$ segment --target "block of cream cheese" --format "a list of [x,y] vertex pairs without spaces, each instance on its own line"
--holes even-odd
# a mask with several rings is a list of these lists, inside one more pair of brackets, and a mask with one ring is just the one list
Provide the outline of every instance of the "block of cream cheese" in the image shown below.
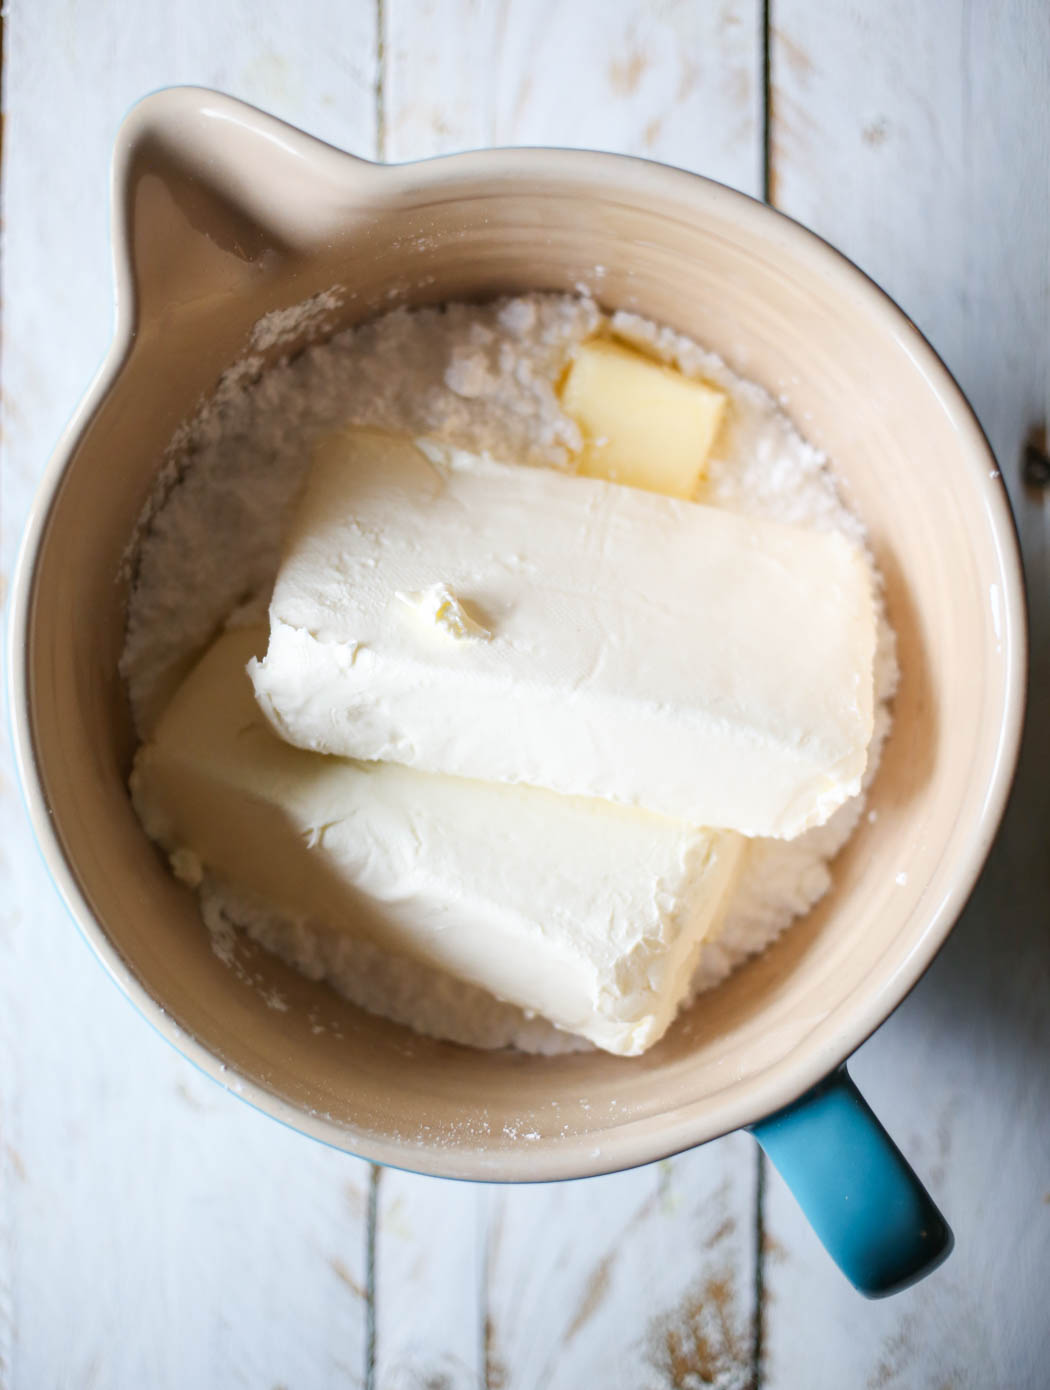
[[281,736],[303,748],[484,780],[525,783],[569,794],[607,799],[701,825],[787,839],[824,820],[859,789],[872,730],[875,615],[870,571],[862,552],[841,535],[766,522],[596,479],[492,461],[435,444],[368,431],[346,431],[321,444],[289,535],[270,605],[270,638],[266,659],[249,667],[258,700]]
[[432,775],[391,764],[365,764],[299,751],[276,738],[257,707],[244,665],[266,645],[266,630],[233,630],[218,639],[174,695],[149,742],[138,750],[131,781],[134,804],[147,831],[182,869],[198,864],[297,919],[308,918],[370,938],[378,945],[444,970],[538,1014],[614,1053],[635,1056],[662,1036],[686,992],[701,940],[720,923],[745,841],[731,833],[713,833],[617,806],[543,791]]

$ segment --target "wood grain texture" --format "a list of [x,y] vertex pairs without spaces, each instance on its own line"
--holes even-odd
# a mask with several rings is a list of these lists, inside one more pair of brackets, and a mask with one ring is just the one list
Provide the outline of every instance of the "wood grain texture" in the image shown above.
[[[144,1026],[79,941],[44,872],[15,791],[5,737],[0,770],[0,1385],[9,1390],[208,1386],[355,1386],[365,1380],[366,1167],[280,1128],[207,1081]],[[159,85],[190,81],[219,86],[367,154],[375,148],[373,6],[321,6],[302,14],[275,1],[130,5],[24,0],[8,8],[5,83],[3,309],[4,576],[37,478],[61,428],[105,349],[112,321],[107,221],[108,157],[119,120],[132,101]]]
[[701,1384],[736,1390],[752,1385],[756,1357],[754,1311],[756,1236],[753,1199],[758,1152],[743,1135],[678,1159],[605,1179],[510,1189],[437,1182],[387,1170],[382,1175],[376,1289],[377,1335],[376,1384],[386,1390],[484,1385],[494,1390],[570,1390],[591,1382],[619,1390],[658,1390],[665,1385]]
[[736,1135],[673,1160],[601,1179],[500,1193],[492,1205],[487,1268],[487,1318],[490,1382],[512,1390],[569,1390],[592,1384],[616,1390],[659,1390],[666,1386],[714,1386],[721,1390],[744,1390],[752,1384],[755,1360],[754,1324],[755,1250],[754,1200],[757,1153],[749,1137]]
[[431,1179],[384,1169],[380,1181],[376,1290],[376,1386],[386,1390],[448,1390],[485,1385],[484,1306],[485,1247],[489,1190],[484,1186]]
[[[533,1390],[599,1384],[631,1390],[677,1384],[749,1385],[752,1375],[755,1153],[750,1141],[739,1137],[670,1163],[594,1181],[528,1188],[455,1189],[397,1172],[383,1173],[377,1285],[377,1385],[394,1390],[433,1385]],[[519,0],[488,5],[384,0],[382,150],[395,161],[490,144],[555,144],[613,149],[682,164],[755,193],[761,170],[759,6],[753,2],[721,5],[608,3],[600,7]]]
[[494,0],[488,5],[456,0],[384,0],[384,157],[398,161],[484,145],[566,145],[642,155],[687,167],[753,193],[760,187],[761,6],[758,0],[725,0],[718,4],[676,0],[647,5],[634,0],[607,0],[601,4],[567,4],[554,0]]
[[[1050,733],[1050,493],[1024,489],[1020,466],[1023,441],[1046,420],[1050,398],[1050,153],[1045,102],[1050,79],[1050,12],[1041,3],[1000,7],[966,3],[829,7],[802,0],[776,0],[772,54],[773,188],[778,205],[838,245],[896,297],[941,353],[976,407],[1010,489],[1028,570],[1033,660],[1032,697],[1020,775],[1001,837],[968,910],[936,964],[900,1010],[857,1055],[853,1073],[954,1224],[958,1247],[945,1268],[916,1289],[878,1306],[865,1303],[841,1283],[776,1177],[771,1178],[766,1221],[772,1250],[765,1276],[771,1295],[765,1383],[771,1387],[867,1385],[884,1390],[1045,1387],[1050,1351],[1046,1290],[1050,1274],[1050,940],[1047,933]],[[813,1362],[813,1310],[819,1310],[821,1357]]]

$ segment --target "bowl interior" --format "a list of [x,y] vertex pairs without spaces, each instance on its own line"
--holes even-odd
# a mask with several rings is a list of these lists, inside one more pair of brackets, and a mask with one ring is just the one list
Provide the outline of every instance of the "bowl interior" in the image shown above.
[[[518,151],[380,171],[304,141],[294,168],[303,185],[290,227],[286,179],[265,148],[233,151],[236,161],[256,160],[251,207],[209,178],[193,131],[175,148],[140,139],[121,191],[137,305],[134,337],[96,411],[71,440],[72,454],[45,521],[28,606],[27,672],[32,748],[52,827],[43,834],[58,879],[103,958],[151,1018],[197,1060],[273,1113],[320,1137],[386,1162],[454,1176],[532,1178],[599,1172],[650,1159],[723,1132],[787,1102],[849,1052],[901,998],[942,940],[986,851],[1008,780],[1019,698],[1020,596],[1006,506],[987,451],[954,387],[909,323],[852,269],[806,233],[750,201],[689,176],[611,157]],[[124,789],[133,741],[116,668],[124,624],[120,560],[170,434],[245,347],[251,325],[263,314],[339,283],[344,294],[325,331],[397,304],[534,289],[571,291],[582,282],[609,308],[628,307],[690,334],[779,396],[808,438],[831,455],[849,502],[864,518],[883,574],[903,672],[894,726],[871,802],[874,812],[836,863],[834,888],[817,910],[683,1017],[659,1046],[637,1061],[592,1054],[547,1058],[479,1052],[427,1040],[361,1012],[252,947],[249,985],[214,956],[190,895],[171,879],[133,815]],[[278,1013],[264,999],[275,985],[291,1006]]]

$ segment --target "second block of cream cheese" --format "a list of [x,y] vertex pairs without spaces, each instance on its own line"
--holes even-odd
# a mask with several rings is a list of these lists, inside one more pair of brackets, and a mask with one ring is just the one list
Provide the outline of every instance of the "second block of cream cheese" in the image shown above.
[[745,841],[731,833],[713,833],[600,802],[422,773],[394,764],[369,765],[304,752],[276,739],[256,705],[244,665],[266,643],[265,631],[235,630],[218,639],[176,693],[135,762],[131,783],[134,804],[147,831],[182,868],[199,865],[296,919],[314,920],[373,940],[377,945],[463,978],[619,1055],[638,1054],[663,1035],[687,990],[700,943],[720,923]]
[[318,451],[272,593],[268,655],[251,668],[257,699],[283,738],[303,748],[484,780],[527,783],[567,794],[602,798],[703,825],[786,839],[820,823],[859,789],[872,729],[875,614],[870,572],[862,552],[841,536],[741,516],[587,477],[495,462],[428,442],[353,429],[331,437]]

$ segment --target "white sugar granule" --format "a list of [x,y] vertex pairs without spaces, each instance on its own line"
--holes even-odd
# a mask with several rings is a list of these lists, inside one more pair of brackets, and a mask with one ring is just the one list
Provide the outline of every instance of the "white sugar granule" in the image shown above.
[[[257,324],[245,356],[227,371],[214,394],[174,437],[128,557],[133,580],[121,666],[139,733],[144,737],[195,658],[222,627],[263,618],[278,564],[284,526],[319,435],[345,424],[367,425],[446,440],[462,448],[525,464],[569,469],[581,437],[559,406],[555,386],[578,344],[596,332],[602,317],[589,297],[535,295],[472,305],[394,311],[264,370],[259,353],[306,325],[322,327],[340,300],[335,290]],[[313,979],[325,980],[354,1002],[426,1033],[471,1045],[554,1052],[591,1046],[477,988],[313,921],[291,921],[190,864],[173,866],[197,890],[215,949],[246,984],[254,979],[236,951],[241,930]],[[616,313],[610,323],[617,336],[727,391],[729,416],[710,462],[702,501],[742,513],[844,532],[863,542],[862,523],[843,506],[824,457],[805,442],[769,395],[688,339],[630,314]],[[827,824],[791,841],[753,840],[723,930],[701,948],[692,994],[713,986],[749,956],[761,950],[828,891],[831,860],[851,835],[864,809],[862,795],[840,808]],[[877,768],[897,675],[893,634],[881,613],[875,676],[878,708],[865,786]]]

